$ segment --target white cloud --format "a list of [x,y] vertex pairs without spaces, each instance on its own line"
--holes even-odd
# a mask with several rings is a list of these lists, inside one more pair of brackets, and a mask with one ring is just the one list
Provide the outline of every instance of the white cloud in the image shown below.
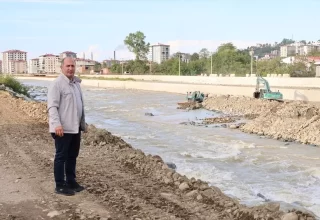
[[166,44],[170,45],[170,50],[171,54],[179,51],[180,52],[184,52],[188,53],[199,52],[202,48],[206,48],[210,51],[214,52],[221,44],[231,42],[239,49],[243,49],[249,47],[247,46],[252,46],[257,44],[258,43],[262,43],[264,42],[253,41],[249,41],[229,40],[220,41],[208,40],[171,40],[173,41],[168,41],[163,43]]

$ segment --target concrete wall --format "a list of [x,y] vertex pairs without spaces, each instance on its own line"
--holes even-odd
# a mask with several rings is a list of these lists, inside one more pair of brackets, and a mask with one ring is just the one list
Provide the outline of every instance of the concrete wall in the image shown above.
[[[223,77],[201,76],[177,76],[155,75],[103,75],[105,76],[97,75],[91,75],[88,77],[97,77],[116,78],[114,77],[121,78],[132,78],[136,80],[153,81],[160,81],[171,82],[184,83],[203,84],[226,85],[235,85],[254,86],[256,82],[256,77]],[[320,78],[301,78],[279,77],[265,77],[268,81],[272,90],[273,90],[273,87],[297,87],[316,88],[320,88]]]
[[[200,91],[205,93],[237,95],[241,95],[251,97],[253,97],[253,93],[256,87],[252,86],[244,86],[230,85],[226,86],[222,85],[189,84],[177,83],[172,82],[168,83],[163,82],[137,81],[125,81],[103,80],[93,80],[85,79],[82,81],[82,85],[89,86],[93,86],[103,88],[135,89],[142,90],[156,91],[176,93],[185,94],[189,91]],[[284,94],[284,99],[291,100],[300,100],[314,102],[320,102],[320,88],[289,88],[285,88],[273,87],[272,90],[275,91],[279,90]],[[26,79],[53,80],[53,78],[39,77],[18,77],[21,79],[25,78]]]

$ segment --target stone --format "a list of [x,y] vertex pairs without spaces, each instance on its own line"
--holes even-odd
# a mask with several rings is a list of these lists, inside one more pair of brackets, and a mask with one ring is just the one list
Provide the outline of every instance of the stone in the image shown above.
[[57,211],[52,211],[48,213],[47,216],[51,218],[55,217],[60,215],[61,213]]
[[280,210],[280,203],[278,203],[272,202],[274,203],[269,203],[265,205],[265,207],[268,211],[272,212],[276,212]]
[[165,184],[172,184],[175,182],[170,178],[165,176],[163,179]]
[[204,183],[202,184],[201,184],[199,189],[201,190],[205,190],[211,187],[208,186],[208,184]]
[[206,197],[207,198],[211,198],[211,199],[215,197],[216,194],[215,193],[213,189],[207,189],[201,192],[202,196]]
[[236,124],[233,124],[229,125],[229,128],[232,129],[236,129],[240,126],[234,125]]
[[282,220],[299,220],[299,218],[297,214],[295,213],[288,213],[284,215],[283,215],[281,219]]
[[173,177],[174,181],[178,180],[180,176],[180,174],[176,173],[174,173],[172,177]]
[[145,113],[145,116],[155,116],[151,113]]
[[0,85],[0,90],[6,90],[6,89],[5,85],[1,84]]
[[198,194],[198,190],[194,190],[189,192],[185,195],[188,197],[194,197]]
[[188,184],[189,183],[184,182],[179,185],[179,189],[182,191],[184,191],[190,188]]
[[174,170],[176,170],[177,167],[174,163],[168,162],[165,164],[170,168]]

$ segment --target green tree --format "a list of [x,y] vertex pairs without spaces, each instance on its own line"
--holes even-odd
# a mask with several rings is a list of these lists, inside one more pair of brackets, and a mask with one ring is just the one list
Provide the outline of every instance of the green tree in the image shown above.
[[101,68],[101,64],[99,62],[95,62],[94,69],[95,72],[100,72]]
[[111,65],[113,66],[110,67],[110,71],[113,73],[122,73],[122,68],[120,64],[119,63],[115,63]]
[[202,48],[199,53],[199,58],[203,59],[207,59],[210,55],[210,51],[209,53],[208,49],[204,48]]
[[145,59],[146,59],[146,56],[149,51],[150,43],[146,43],[145,40],[145,34],[140,31],[135,32],[137,33],[131,33],[125,38],[124,43],[127,47],[129,50],[129,51],[134,53],[136,57],[136,60]]
[[193,53],[191,56],[190,60],[193,61],[199,60],[199,54],[197,53]]
[[234,51],[237,49],[232,43],[227,43],[220,45],[218,48],[218,52],[222,52],[227,50]]

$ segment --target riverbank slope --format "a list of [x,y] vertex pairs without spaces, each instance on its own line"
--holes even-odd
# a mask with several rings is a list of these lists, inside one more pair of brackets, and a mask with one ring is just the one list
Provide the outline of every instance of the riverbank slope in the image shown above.
[[[186,178],[168,167],[159,156],[146,155],[105,130],[98,129],[91,125],[88,133],[84,135],[78,165],[78,179],[88,190],[71,197],[56,196],[53,192],[54,187],[52,169],[54,152],[53,141],[47,130],[46,106],[44,103],[28,102],[13,98],[7,92],[0,92],[0,150],[1,160],[0,169],[5,175],[1,178],[0,203],[0,219],[52,219],[50,216],[55,216],[53,219],[172,219],[265,219],[279,219],[286,214],[279,210],[279,204],[273,203],[257,207],[249,208],[241,205],[239,201],[226,196],[217,187],[209,187],[207,183],[200,180]],[[311,215],[297,211],[290,215],[299,216],[308,220],[314,219]]]
[[242,96],[218,95],[211,95],[203,102],[203,107],[209,110],[215,110],[234,115],[250,116],[250,120],[244,124],[240,126],[240,130],[247,133],[257,134],[261,136],[266,136],[270,138],[286,141],[295,141],[307,144],[311,144],[320,146],[320,105],[317,103],[308,103],[300,101],[288,101],[282,102],[256,99]]

